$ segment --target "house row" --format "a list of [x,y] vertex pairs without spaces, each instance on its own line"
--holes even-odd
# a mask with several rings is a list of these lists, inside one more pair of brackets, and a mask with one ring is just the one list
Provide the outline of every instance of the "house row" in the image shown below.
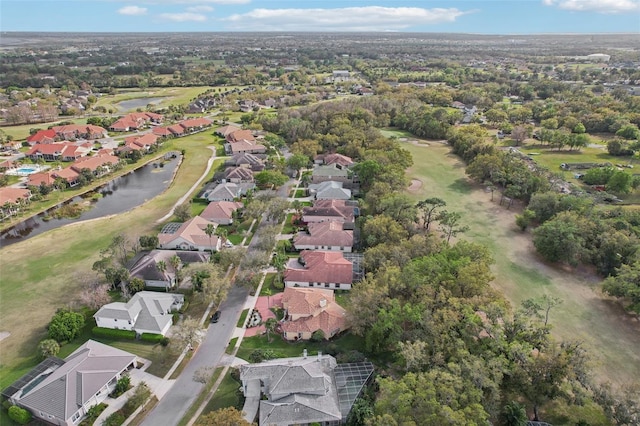
[[209,127],[213,124],[213,121],[204,117],[187,119],[169,126],[157,126],[152,129],[152,133],[158,136],[165,137],[170,136],[179,137],[194,133]]
[[70,124],[72,125],[55,126],[50,129],[40,130],[28,137],[26,141],[29,145],[33,145],[37,143],[44,144],[64,140],[73,140],[82,139],[86,140],[103,138],[107,136],[107,131],[103,127],[92,125],[82,125]]
[[5,218],[17,214],[20,210],[23,204],[29,203],[32,195],[31,191],[28,189],[9,187],[0,187],[0,217]]
[[152,124],[154,125],[161,124],[164,119],[163,115],[150,112],[135,112],[126,115],[115,121],[108,129],[115,132],[124,132],[138,130],[145,128]]
[[70,166],[63,168],[34,173],[28,176],[27,186],[38,186],[42,185],[51,186],[55,183],[56,179],[62,179],[70,186],[74,186],[78,184],[80,176],[83,170],[87,170],[95,176],[101,176],[112,171],[113,167],[120,162],[120,158],[112,154],[107,151],[99,152],[95,156],[79,158]]
[[140,136],[132,136],[125,138],[123,145],[117,148],[117,153],[129,153],[135,151],[141,151],[145,152],[149,151],[152,146],[157,145],[158,141],[158,136],[152,133],[147,133]]
[[88,155],[91,151],[93,147],[93,144],[88,142],[82,143],[74,143],[66,141],[64,142],[42,143],[37,143],[30,148],[25,154],[26,157],[34,161],[63,161],[67,162],[71,161],[75,161],[84,156]]

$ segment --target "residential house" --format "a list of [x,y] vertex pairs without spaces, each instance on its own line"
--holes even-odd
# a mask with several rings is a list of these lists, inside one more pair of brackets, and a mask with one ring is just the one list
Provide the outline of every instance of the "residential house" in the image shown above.
[[244,130],[240,129],[233,132],[229,133],[225,136],[225,140],[229,143],[234,143],[238,142],[242,140],[251,141],[255,141],[255,138],[251,130]]
[[141,136],[131,136],[124,139],[124,145],[117,148],[118,153],[136,151],[148,151],[152,146],[157,144],[158,136],[152,133],[148,133]]
[[169,128],[167,127],[155,127],[152,129],[152,133],[160,137],[165,137],[172,136],[173,134]]
[[352,182],[349,171],[345,168],[343,168],[334,163],[330,165],[323,165],[314,167],[312,174],[312,183],[316,184],[327,181],[337,181],[342,182],[351,186]]
[[45,130],[39,130],[34,134],[29,136],[26,140],[29,145],[42,144],[54,143],[57,137],[56,132],[52,129],[47,129]]
[[52,171],[42,171],[44,172],[39,172],[31,174],[27,177],[27,183],[26,181],[27,186],[41,186],[39,185],[52,186],[55,181],[55,176]]
[[74,161],[88,154],[91,150],[91,144],[87,144],[78,145],[67,142],[55,142],[57,143],[40,144],[36,144],[24,155],[26,156],[34,161],[42,160],[47,161]]
[[255,188],[255,184],[251,182],[235,183],[228,182],[226,183],[220,184],[213,188],[204,192],[202,196],[210,201],[234,201],[247,194],[247,192]]
[[180,294],[146,291],[136,292],[128,302],[115,302],[104,305],[94,314],[97,326],[106,328],[135,331],[139,335],[147,333],[166,335],[173,323],[172,312],[180,310],[184,303],[184,295]]
[[76,186],[79,182],[79,178],[80,174],[75,170],[71,167],[65,167],[67,168],[62,168],[51,172],[54,178],[58,178],[62,179],[71,187]]
[[252,422],[258,417],[258,426],[285,426],[319,424],[324,426],[345,424],[355,401],[374,372],[373,365],[368,362],[337,364],[335,358],[329,355],[306,356],[306,349],[302,357],[275,359],[256,364],[248,364],[240,366],[240,378],[245,399],[243,410],[245,420]]
[[285,319],[281,324],[284,338],[291,341],[300,340],[309,340],[315,332],[322,331],[325,339],[329,339],[349,328],[346,310],[336,303],[333,290],[314,288],[305,288],[285,287],[282,302],[285,313]]
[[305,250],[300,253],[299,259],[292,259],[287,263],[284,275],[284,282],[287,287],[321,287],[335,289],[350,290],[353,282],[353,266],[352,262],[344,258],[341,252],[335,251],[317,251]]
[[208,205],[200,215],[203,218],[209,221],[222,225],[229,225],[233,223],[233,218],[234,212],[242,208],[244,203],[232,201],[215,201],[208,204]]
[[185,132],[191,133],[209,127],[213,124],[213,121],[209,119],[204,117],[187,119],[177,123],[187,131]]
[[216,134],[225,138],[230,134],[235,132],[241,130],[241,128],[233,125],[227,125],[217,128],[215,131]]
[[247,168],[241,167],[230,167],[225,169],[224,176],[226,181],[234,183],[249,182],[254,182],[254,176],[252,171]]
[[322,222],[309,223],[307,230],[298,232],[294,238],[293,244],[296,250],[324,250],[346,252],[351,252],[353,247],[354,238],[354,234],[353,230],[345,230],[343,222],[331,221]]
[[72,169],[79,173],[81,173],[83,169],[87,169],[92,172],[96,176],[100,176],[110,172],[112,167],[116,165],[120,162],[120,158],[117,156],[106,154],[96,156],[83,158],[71,165]]
[[[170,265],[170,258],[177,253],[169,250],[153,250],[149,252],[142,252],[134,257],[129,268],[129,273],[130,279],[136,278],[141,279],[145,282],[145,288],[168,290],[176,286],[176,272]],[[164,262],[164,267],[160,266],[159,262]]]
[[352,194],[350,189],[343,188],[343,182],[331,181],[326,181],[318,184],[310,184],[308,187],[308,193],[317,200],[349,200]]
[[159,248],[164,249],[189,250],[200,251],[219,251],[221,247],[221,241],[217,236],[213,235],[209,236],[205,231],[210,224],[217,226],[217,224],[209,221],[199,216],[196,216],[178,226],[165,227],[158,236],[159,242]]
[[266,155],[262,154],[242,153],[238,153],[232,156],[231,164],[240,167],[245,167],[258,172],[264,170],[266,161],[267,160]]
[[11,216],[19,212],[22,205],[29,202],[32,195],[29,189],[6,187],[0,187],[0,210],[2,217],[6,217]]
[[316,200],[313,206],[303,208],[303,222],[306,223],[330,221],[337,221],[345,223],[353,223],[358,212],[358,208],[353,205],[353,203],[345,200]]
[[12,403],[30,411],[35,419],[48,423],[59,425],[76,425],[84,418],[91,407],[104,401],[115,388],[117,381],[130,369],[136,366],[137,356],[115,348],[92,340],[88,341],[63,360],[55,357],[48,358],[3,391],[2,395]]
[[185,128],[179,124],[175,124],[175,125],[168,126],[167,128],[172,135],[178,137],[183,136],[187,133]]
[[355,164],[352,158],[341,154],[335,153],[331,153],[333,154],[328,154],[323,157],[323,164],[328,165],[335,164],[341,168],[345,168],[353,166]]
[[246,153],[261,154],[266,152],[266,148],[264,145],[260,144],[255,141],[245,140],[241,140],[231,143],[224,143],[226,153],[230,155],[234,155]]
[[99,139],[107,136],[107,132],[103,127],[92,125],[79,125],[71,124],[73,125],[54,126],[53,129],[56,135],[56,137],[64,140],[87,139]]

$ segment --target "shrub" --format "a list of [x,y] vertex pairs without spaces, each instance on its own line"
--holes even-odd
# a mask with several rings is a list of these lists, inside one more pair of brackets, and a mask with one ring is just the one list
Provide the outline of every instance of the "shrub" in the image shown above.
[[30,412],[20,407],[13,405],[8,410],[8,414],[11,419],[15,422],[19,424],[24,425],[31,421],[32,416]]
[[52,339],[43,339],[38,345],[38,352],[41,358],[43,359],[47,358],[51,356],[56,356],[60,350],[60,346],[56,340]]
[[164,336],[160,334],[152,333],[142,333],[141,337],[140,338],[142,341],[156,343],[161,343],[164,338]]
[[165,347],[168,346],[170,341],[169,338],[165,337],[163,337],[163,338],[160,342],[161,346]]
[[48,327],[48,334],[50,338],[55,340],[58,342],[68,342],[78,335],[84,326],[85,322],[84,314],[73,312],[66,310],[58,310],[52,319]]
[[189,301],[185,301],[183,304],[183,305],[179,311],[177,312],[182,313],[186,312],[186,311],[189,306]]
[[92,334],[98,337],[104,337],[114,339],[131,340],[135,340],[136,336],[136,332],[131,330],[122,330],[112,329],[101,327],[94,327],[92,330]]
[[121,413],[119,412],[115,412],[105,419],[103,423],[101,424],[104,426],[118,426],[122,425],[125,421],[126,420],[125,416]]
[[254,350],[249,356],[249,361],[252,363],[259,363],[266,360],[275,359],[281,357],[277,353],[272,350],[259,348]]
[[321,330],[316,330],[312,335],[310,341],[313,342],[320,342],[324,340],[325,338],[324,332]]
[[126,402],[122,409],[123,414],[128,417],[139,407],[145,403],[149,398],[151,396],[151,392],[148,386],[144,382],[140,382],[136,388],[132,396]]
[[126,375],[124,375],[117,381],[116,386],[114,390],[111,395],[114,399],[118,397],[127,391],[131,386],[130,381],[130,377]]

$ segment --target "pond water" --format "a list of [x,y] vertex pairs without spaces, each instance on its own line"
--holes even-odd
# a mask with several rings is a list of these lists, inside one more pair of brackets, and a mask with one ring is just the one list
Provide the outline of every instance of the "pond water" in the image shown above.
[[139,98],[123,101],[116,104],[119,109],[125,111],[140,108],[145,108],[149,104],[156,104],[160,102],[166,98],[160,97],[154,97],[156,98],[150,97],[152,98]]
[[[85,220],[98,218],[127,211],[155,197],[164,191],[170,184],[175,170],[179,162],[178,157],[164,163],[163,167],[159,167],[160,161],[148,164],[126,175],[117,178],[87,194],[75,197],[67,203],[90,203],[91,208],[83,212],[79,218],[65,218],[57,219],[52,217],[46,212],[32,217],[7,230],[0,233],[0,248],[29,238],[55,228],[71,223]],[[99,193],[103,196],[94,202],[90,200],[95,193]],[[46,216],[50,216],[49,220],[42,220]]]

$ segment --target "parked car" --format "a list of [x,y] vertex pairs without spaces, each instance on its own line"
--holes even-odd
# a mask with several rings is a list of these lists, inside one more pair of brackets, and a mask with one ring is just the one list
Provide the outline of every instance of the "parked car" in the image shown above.
[[216,311],[212,316],[211,319],[211,323],[217,323],[219,320],[221,314],[220,311]]

